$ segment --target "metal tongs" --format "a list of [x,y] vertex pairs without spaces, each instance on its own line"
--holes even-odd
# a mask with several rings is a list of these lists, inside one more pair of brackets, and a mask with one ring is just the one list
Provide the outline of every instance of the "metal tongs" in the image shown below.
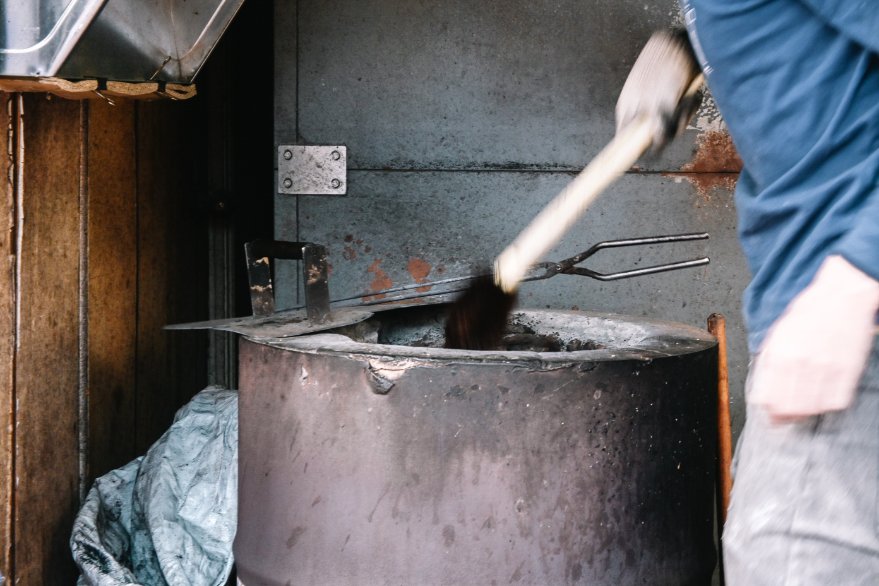
[[[468,288],[473,280],[486,275],[470,275],[429,282],[415,283],[329,301],[327,252],[324,246],[312,243],[258,240],[245,244],[253,316],[169,325],[166,329],[180,330],[209,329],[229,331],[252,337],[279,338],[309,334],[358,323],[369,318],[376,312],[406,305],[405,301],[425,299],[429,303],[451,302],[452,295]],[[615,280],[705,265],[710,262],[707,257],[610,273],[601,273],[578,265],[603,249],[649,245],[708,239],[708,233],[697,233],[599,242],[583,252],[558,262],[544,262],[532,265],[523,281],[547,279],[559,274],[580,275],[603,281]],[[275,311],[272,272],[272,260],[279,259],[301,260],[301,270],[304,287],[305,306]]]
[[616,248],[708,239],[709,233],[691,233],[685,234],[605,241],[597,243],[585,251],[556,263],[550,262],[544,262],[533,265],[523,280],[527,281],[545,279],[559,274],[580,275],[603,281],[611,281],[693,267],[701,266],[709,264],[710,258],[706,257],[630,270],[610,273],[600,273],[587,268],[575,266],[602,250],[609,248]]
[[[705,232],[604,241],[600,242],[582,252],[557,262],[543,262],[532,265],[522,281],[533,281],[546,279],[562,274],[583,276],[602,281],[611,281],[706,265],[711,261],[705,257],[635,269],[608,273],[601,273],[578,265],[604,249],[652,245],[709,239],[709,234]],[[455,277],[437,281],[411,284],[334,300],[331,305],[338,307],[366,306],[455,293],[465,290],[473,280],[487,276],[483,274]]]

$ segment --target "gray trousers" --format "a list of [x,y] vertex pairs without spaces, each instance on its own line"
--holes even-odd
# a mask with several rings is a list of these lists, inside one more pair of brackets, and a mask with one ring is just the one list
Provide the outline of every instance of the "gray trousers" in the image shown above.
[[733,491],[723,538],[726,583],[730,586],[828,586],[879,585],[879,382],[879,346],[878,342],[874,347],[854,404],[846,411],[819,416],[793,424],[773,425],[759,409],[748,406],[746,424],[736,451]]

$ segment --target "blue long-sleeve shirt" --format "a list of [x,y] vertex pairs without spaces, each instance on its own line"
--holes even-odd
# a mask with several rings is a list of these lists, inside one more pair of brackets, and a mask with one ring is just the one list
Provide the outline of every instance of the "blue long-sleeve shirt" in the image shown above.
[[879,0],[681,0],[691,40],[708,82],[744,164],[736,190],[740,238],[754,278],[745,293],[744,308],[751,351],[757,351],[767,330],[790,302],[811,281],[826,256],[837,254],[879,281]]

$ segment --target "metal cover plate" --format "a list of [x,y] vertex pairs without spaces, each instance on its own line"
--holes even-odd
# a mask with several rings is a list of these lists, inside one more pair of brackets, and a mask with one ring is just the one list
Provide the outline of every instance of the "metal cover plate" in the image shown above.
[[347,150],[345,146],[282,145],[278,146],[278,192],[282,194],[301,195],[345,195],[347,191]]
[[166,325],[165,330],[210,330],[227,331],[257,339],[276,338],[284,338],[316,333],[355,324],[370,318],[375,314],[370,308],[340,308],[333,312],[326,321],[320,323],[309,321],[306,310],[296,310],[282,311],[266,316],[254,316]]
[[165,0],[17,0],[0,2],[4,30],[0,34],[0,76],[61,77],[67,79],[84,79],[99,78],[130,82],[157,81],[191,83],[244,0],[188,0],[184,2]]

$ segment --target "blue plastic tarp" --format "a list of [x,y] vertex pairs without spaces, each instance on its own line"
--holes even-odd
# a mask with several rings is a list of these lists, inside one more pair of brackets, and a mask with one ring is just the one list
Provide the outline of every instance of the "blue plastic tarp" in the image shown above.
[[237,521],[237,453],[238,439],[237,392],[211,387],[202,391],[177,413],[171,427],[150,449],[146,455],[98,479],[89,493],[75,521],[70,543],[74,558],[81,571],[80,585],[111,586],[131,585],[154,586],[220,586],[226,583],[233,564],[232,547]]

